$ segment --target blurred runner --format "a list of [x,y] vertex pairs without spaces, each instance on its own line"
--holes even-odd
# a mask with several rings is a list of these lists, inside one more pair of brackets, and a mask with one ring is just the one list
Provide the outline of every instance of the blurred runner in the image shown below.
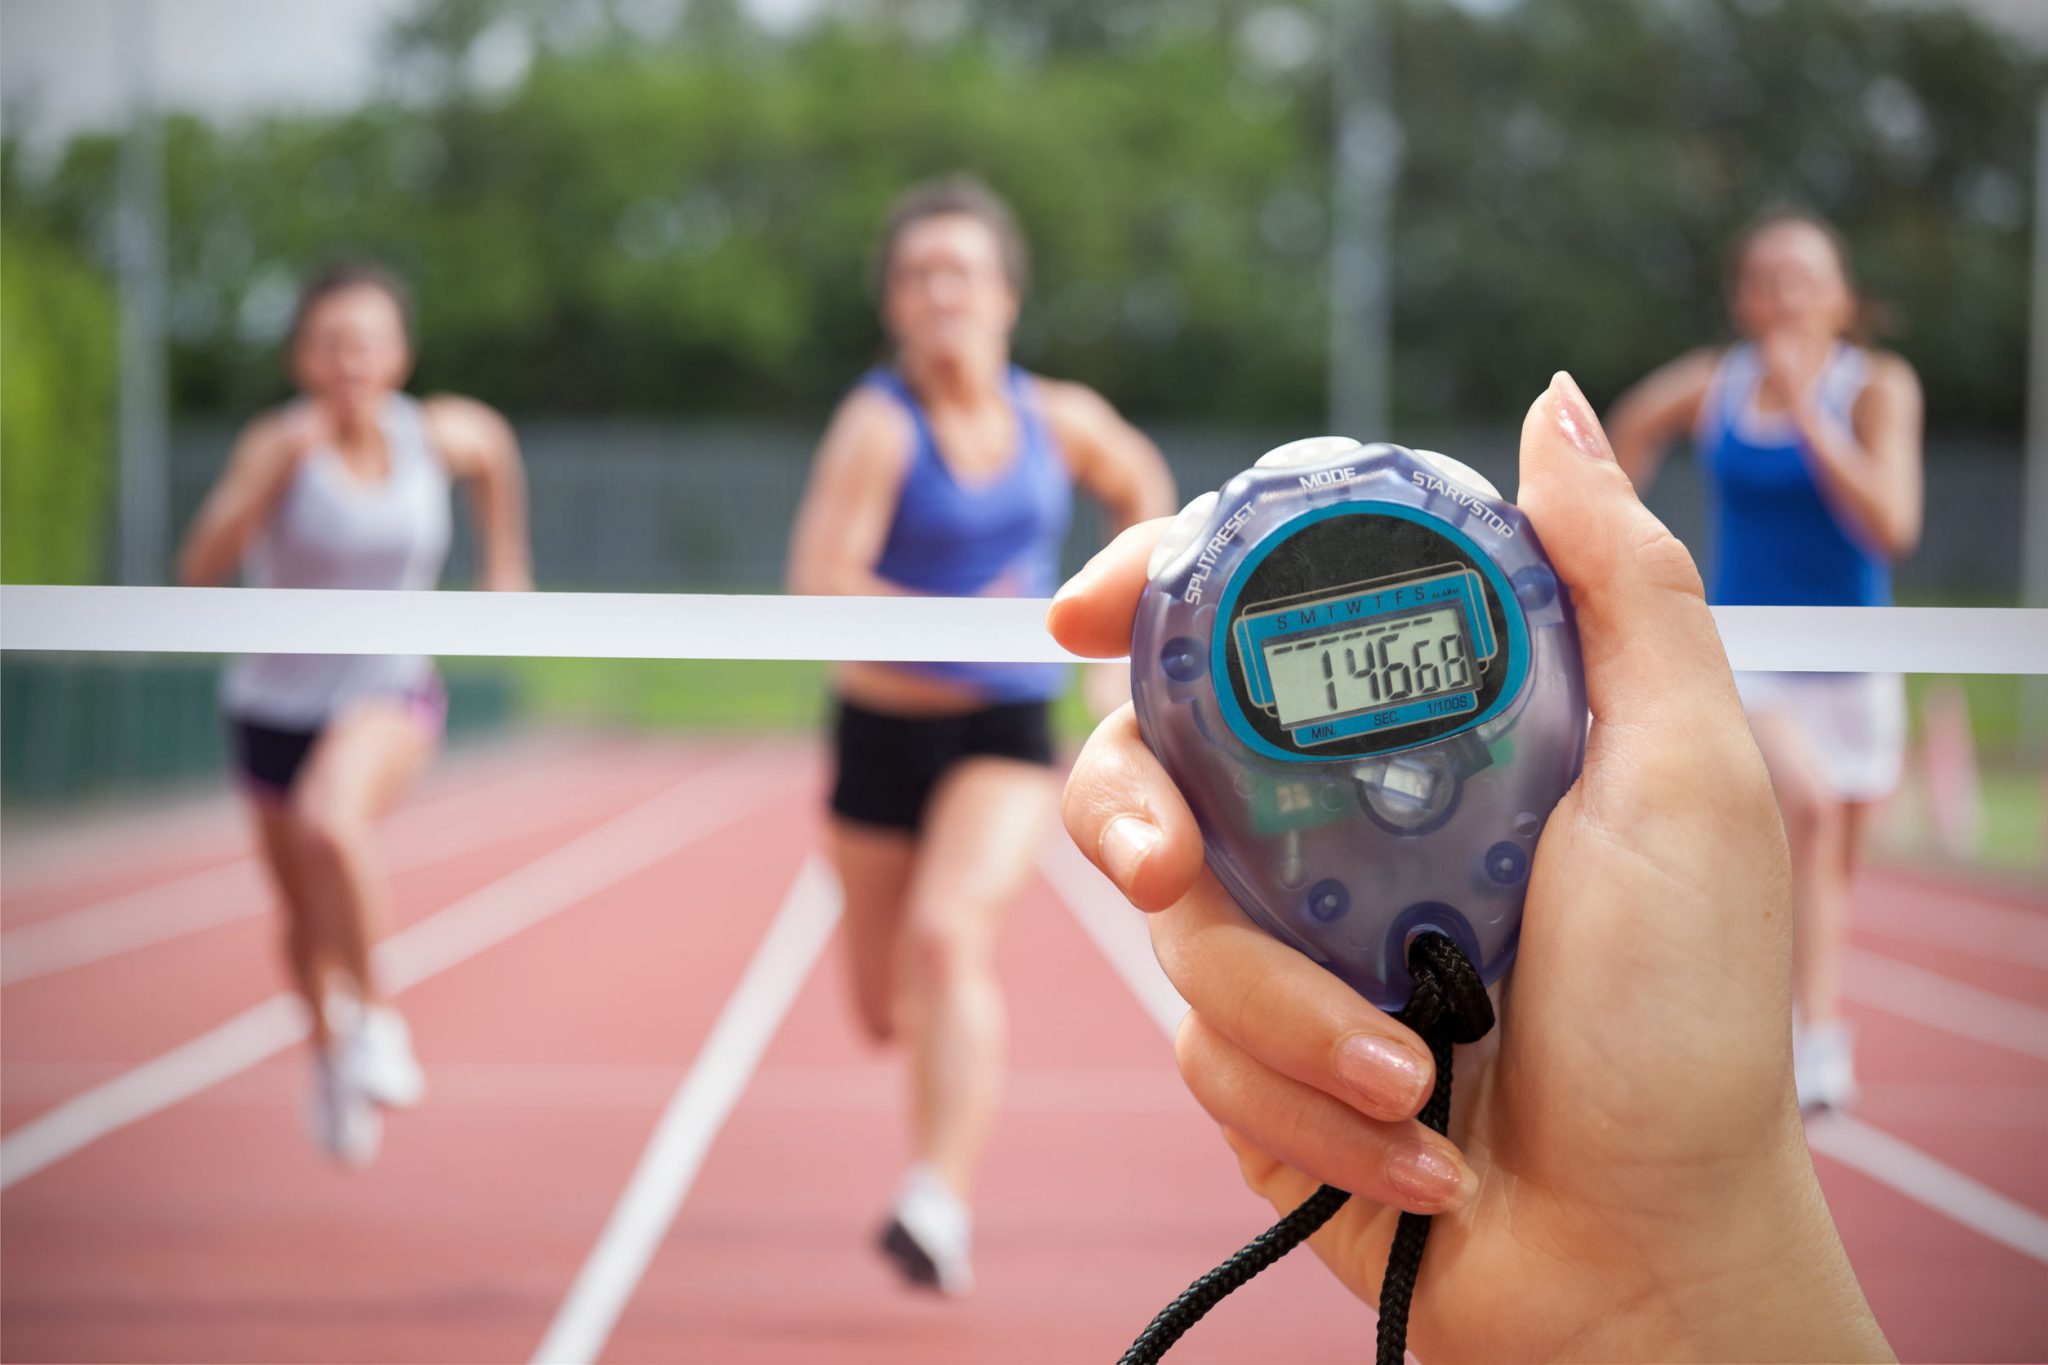
[[[1905,359],[1855,343],[1859,308],[1841,239],[1826,222],[1804,213],[1778,210],[1759,219],[1741,235],[1731,256],[1730,310],[1741,339],[1734,347],[1695,350],[1654,372],[1620,398],[1610,424],[1618,458],[1640,487],[1649,485],[1666,444],[1692,430],[1708,487],[1715,536],[1706,587],[1715,604],[1884,605],[1891,603],[1891,567],[1919,538],[1923,508],[1921,389]],[[1845,1107],[1856,1097],[1852,1042],[1839,1002],[1850,884],[1877,803],[1898,786],[1907,716],[1902,680],[1893,674],[1737,673],[1737,683],[1773,780],[1792,849],[1795,916],[1795,1069],[1803,1107]]]
[[[883,1234],[883,1246],[909,1280],[955,1295],[970,1289],[970,1188],[998,1102],[1005,1015],[992,961],[998,923],[1028,878],[1057,806],[1048,705],[1065,687],[1063,665],[848,664],[835,671],[833,851],[843,889],[854,992],[863,1028],[877,1041],[905,1034],[910,1054],[913,1160]],[[789,586],[801,594],[1050,595],[1076,483],[1102,503],[1111,532],[1174,509],[1171,477],[1155,447],[1089,388],[1034,376],[1010,363],[1010,339],[1026,284],[1026,247],[1007,205],[980,183],[957,177],[914,187],[895,206],[880,242],[876,286],[894,355],[846,396],[824,437],[793,535]]]
[[[188,584],[220,583],[239,565],[249,587],[419,590],[435,588],[449,546],[451,480],[468,481],[482,550],[482,587],[500,590],[531,589],[524,478],[513,432],[498,413],[471,399],[443,395],[417,400],[402,391],[413,365],[407,295],[396,277],[374,265],[348,262],[316,273],[303,286],[289,339],[289,364],[302,396],[248,424],[181,548],[179,575]],[[328,1154],[353,1165],[373,1158],[381,1138],[380,1106],[409,1106],[421,1098],[423,1081],[406,1025],[377,989],[370,952],[386,921],[386,894],[375,867],[370,830],[422,770],[442,735],[446,694],[427,657],[277,655],[239,659],[224,673],[222,693],[233,755],[285,913],[287,960],[311,1018],[314,1080],[308,1114],[312,1136]]]

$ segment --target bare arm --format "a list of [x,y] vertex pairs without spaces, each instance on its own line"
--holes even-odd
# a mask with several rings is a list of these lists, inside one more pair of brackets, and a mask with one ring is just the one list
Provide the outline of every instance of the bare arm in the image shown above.
[[864,389],[849,395],[836,413],[821,443],[792,533],[787,575],[789,591],[809,595],[905,595],[905,590],[876,574],[913,448],[913,432],[901,408],[881,394]]
[[275,510],[303,456],[317,438],[317,418],[303,412],[286,411],[262,416],[245,427],[232,449],[225,470],[199,510],[180,548],[176,565],[179,582],[189,586],[216,586],[234,573],[250,541]]
[[1924,495],[1922,440],[1924,405],[1920,385],[1910,365],[1894,355],[1873,356],[1873,372],[1846,425],[1821,409],[1808,385],[1793,410],[1809,460],[1828,502],[1864,540],[1893,560],[1902,557],[1917,544],[1922,530]]
[[435,395],[422,404],[431,442],[453,476],[465,483],[472,516],[479,535],[482,562],[478,586],[490,591],[529,591],[533,588],[525,474],[514,431],[501,414],[481,402],[453,395]]
[[1627,390],[1608,413],[1606,426],[1617,460],[1639,490],[1646,489],[1653,480],[1669,444],[1694,426],[1720,357],[1717,351],[1700,348],[1664,365]]
[[[1107,400],[1085,385],[1040,379],[1038,383],[1045,414],[1077,483],[1101,504],[1105,513],[1106,541],[1143,521],[1171,515],[1178,506],[1173,476],[1155,443],[1124,419]],[[1129,667],[1122,663],[1089,665],[1082,676],[1082,696],[1091,713],[1099,719],[1130,699]]]
[[1171,514],[1177,506],[1173,476],[1155,443],[1128,422],[1101,395],[1080,384],[1039,379],[1037,383],[1047,420],[1067,459],[1076,482],[1102,505],[1107,515],[1109,538],[1144,520]]

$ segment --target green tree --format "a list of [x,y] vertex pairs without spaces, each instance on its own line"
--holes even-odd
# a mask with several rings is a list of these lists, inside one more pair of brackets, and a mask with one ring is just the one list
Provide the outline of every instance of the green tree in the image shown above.
[[9,225],[0,226],[0,444],[0,580],[21,583],[94,582],[102,577],[114,448],[115,307],[109,286],[76,251],[37,233]]
[[[891,196],[913,179],[951,169],[977,170],[1014,200],[1037,252],[1037,278],[1018,341],[1024,363],[1093,382],[1139,417],[1304,424],[1322,415],[1331,119],[1325,5],[1274,0],[990,0],[849,7],[793,34],[758,29],[737,0],[701,0],[664,19],[644,5],[439,0],[414,10],[391,34],[394,95],[342,116],[277,117],[227,130],[175,119],[166,130],[174,400],[183,410],[248,410],[282,392],[276,348],[298,272],[339,250],[385,256],[418,287],[423,384],[469,391],[516,410],[788,414],[810,424],[881,344],[866,283],[872,234]],[[1869,291],[1890,306],[1893,343],[1921,369],[1936,424],[2017,432],[2022,402],[2032,101],[2045,68],[1957,12],[1847,0],[1528,0],[1484,10],[1432,0],[1389,0],[1402,159],[1394,215],[1395,414],[1398,422],[1502,420],[1560,363],[1603,399],[1668,355],[1722,333],[1720,255],[1741,222],[1774,200],[1809,203],[1844,228]],[[114,143],[85,137],[45,179],[6,178],[7,211],[98,255],[113,194]]]

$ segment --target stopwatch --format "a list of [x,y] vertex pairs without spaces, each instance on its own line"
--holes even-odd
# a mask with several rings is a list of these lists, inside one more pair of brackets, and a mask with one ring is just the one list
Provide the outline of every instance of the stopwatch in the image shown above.
[[1588,725],[1581,662],[1570,602],[1526,517],[1473,469],[1441,454],[1330,436],[1288,443],[1181,511],[1154,547],[1135,621],[1130,663],[1140,731],[1190,804],[1202,832],[1209,868],[1253,920],[1392,1012],[1411,995],[1406,944],[1431,930],[1453,939],[1490,985],[1511,963],[1536,843],[1551,812],[1580,771]]

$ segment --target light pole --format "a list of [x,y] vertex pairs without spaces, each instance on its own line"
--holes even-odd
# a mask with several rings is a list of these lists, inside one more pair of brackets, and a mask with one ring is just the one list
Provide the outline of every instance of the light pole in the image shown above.
[[1333,121],[1331,180],[1328,408],[1331,431],[1367,441],[1390,439],[1390,223],[1402,148],[1392,103],[1391,20],[1384,0],[1330,0],[1332,30],[1331,66]]
[[[2038,103],[2031,274],[2031,306],[2022,535],[2022,594],[2025,605],[2048,608],[2048,93]],[[2024,738],[2033,747],[2048,745],[2048,677],[2027,678],[2023,686]]]
[[160,582],[167,568],[168,464],[164,350],[164,224],[162,145],[154,91],[155,0],[128,0],[116,14],[117,37],[130,104],[130,123],[120,153],[118,175],[118,235],[120,308],[118,427],[117,564],[120,581],[134,585]]

